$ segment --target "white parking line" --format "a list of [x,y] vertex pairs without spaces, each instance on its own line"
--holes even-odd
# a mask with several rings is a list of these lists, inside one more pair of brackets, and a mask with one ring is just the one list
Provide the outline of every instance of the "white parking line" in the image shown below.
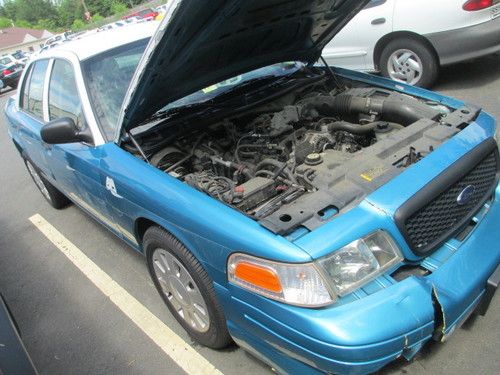
[[29,219],[75,266],[104,294],[127,316],[162,350],[184,370],[189,374],[223,374],[161,321],[106,273],[80,250],[39,214],[35,214]]

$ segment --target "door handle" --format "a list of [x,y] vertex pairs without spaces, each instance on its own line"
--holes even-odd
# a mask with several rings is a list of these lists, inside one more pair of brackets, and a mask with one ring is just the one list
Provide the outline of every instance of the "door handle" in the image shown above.
[[386,19],[382,17],[383,18],[379,18],[372,20],[371,24],[374,25],[378,25],[385,24],[386,20]]

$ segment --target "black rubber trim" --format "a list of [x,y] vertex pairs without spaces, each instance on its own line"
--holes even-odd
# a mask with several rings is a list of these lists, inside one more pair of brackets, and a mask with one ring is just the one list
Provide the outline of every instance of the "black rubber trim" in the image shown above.
[[486,286],[485,293],[482,298],[480,303],[477,308],[475,312],[480,315],[484,316],[486,313],[494,296],[497,289],[500,284],[500,266],[499,264],[493,273],[488,280]]
[[[500,176],[499,163],[499,155],[497,143],[493,138],[489,138],[483,142],[453,164],[442,173],[430,182],[402,205],[396,212],[394,216],[395,222],[411,250],[418,255],[429,255],[432,250],[436,249],[452,236],[460,231],[481,208],[484,204],[492,195],[499,181]],[[495,152],[497,169],[495,182],[474,208],[470,211],[469,215],[463,217],[461,221],[434,241],[423,248],[417,248],[413,243],[406,229],[405,221],[409,218],[416,212],[428,204],[468,174],[492,152]]]

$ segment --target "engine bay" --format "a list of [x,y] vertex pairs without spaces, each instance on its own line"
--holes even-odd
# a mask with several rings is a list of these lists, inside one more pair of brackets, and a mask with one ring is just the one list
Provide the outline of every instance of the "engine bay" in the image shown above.
[[251,217],[262,225],[275,233],[287,235],[301,227],[312,230],[358,203],[368,194],[428,154],[463,128],[475,115],[474,110],[466,107],[455,111],[436,102],[426,102],[398,92],[369,87],[352,87],[341,90],[322,84],[287,94],[272,102],[243,113],[184,132],[146,156],[151,165]]

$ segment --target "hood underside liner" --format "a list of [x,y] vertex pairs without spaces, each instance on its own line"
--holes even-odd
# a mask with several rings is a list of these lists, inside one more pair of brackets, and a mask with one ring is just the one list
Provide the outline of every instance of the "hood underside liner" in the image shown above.
[[217,0],[189,1],[172,1],[171,8],[147,48],[135,75],[124,103],[125,113],[123,121],[126,131],[138,125],[167,104],[210,85],[258,68],[285,61],[301,61],[312,64],[319,58],[324,47],[365,4],[367,0],[256,0],[252,1],[234,0]]

